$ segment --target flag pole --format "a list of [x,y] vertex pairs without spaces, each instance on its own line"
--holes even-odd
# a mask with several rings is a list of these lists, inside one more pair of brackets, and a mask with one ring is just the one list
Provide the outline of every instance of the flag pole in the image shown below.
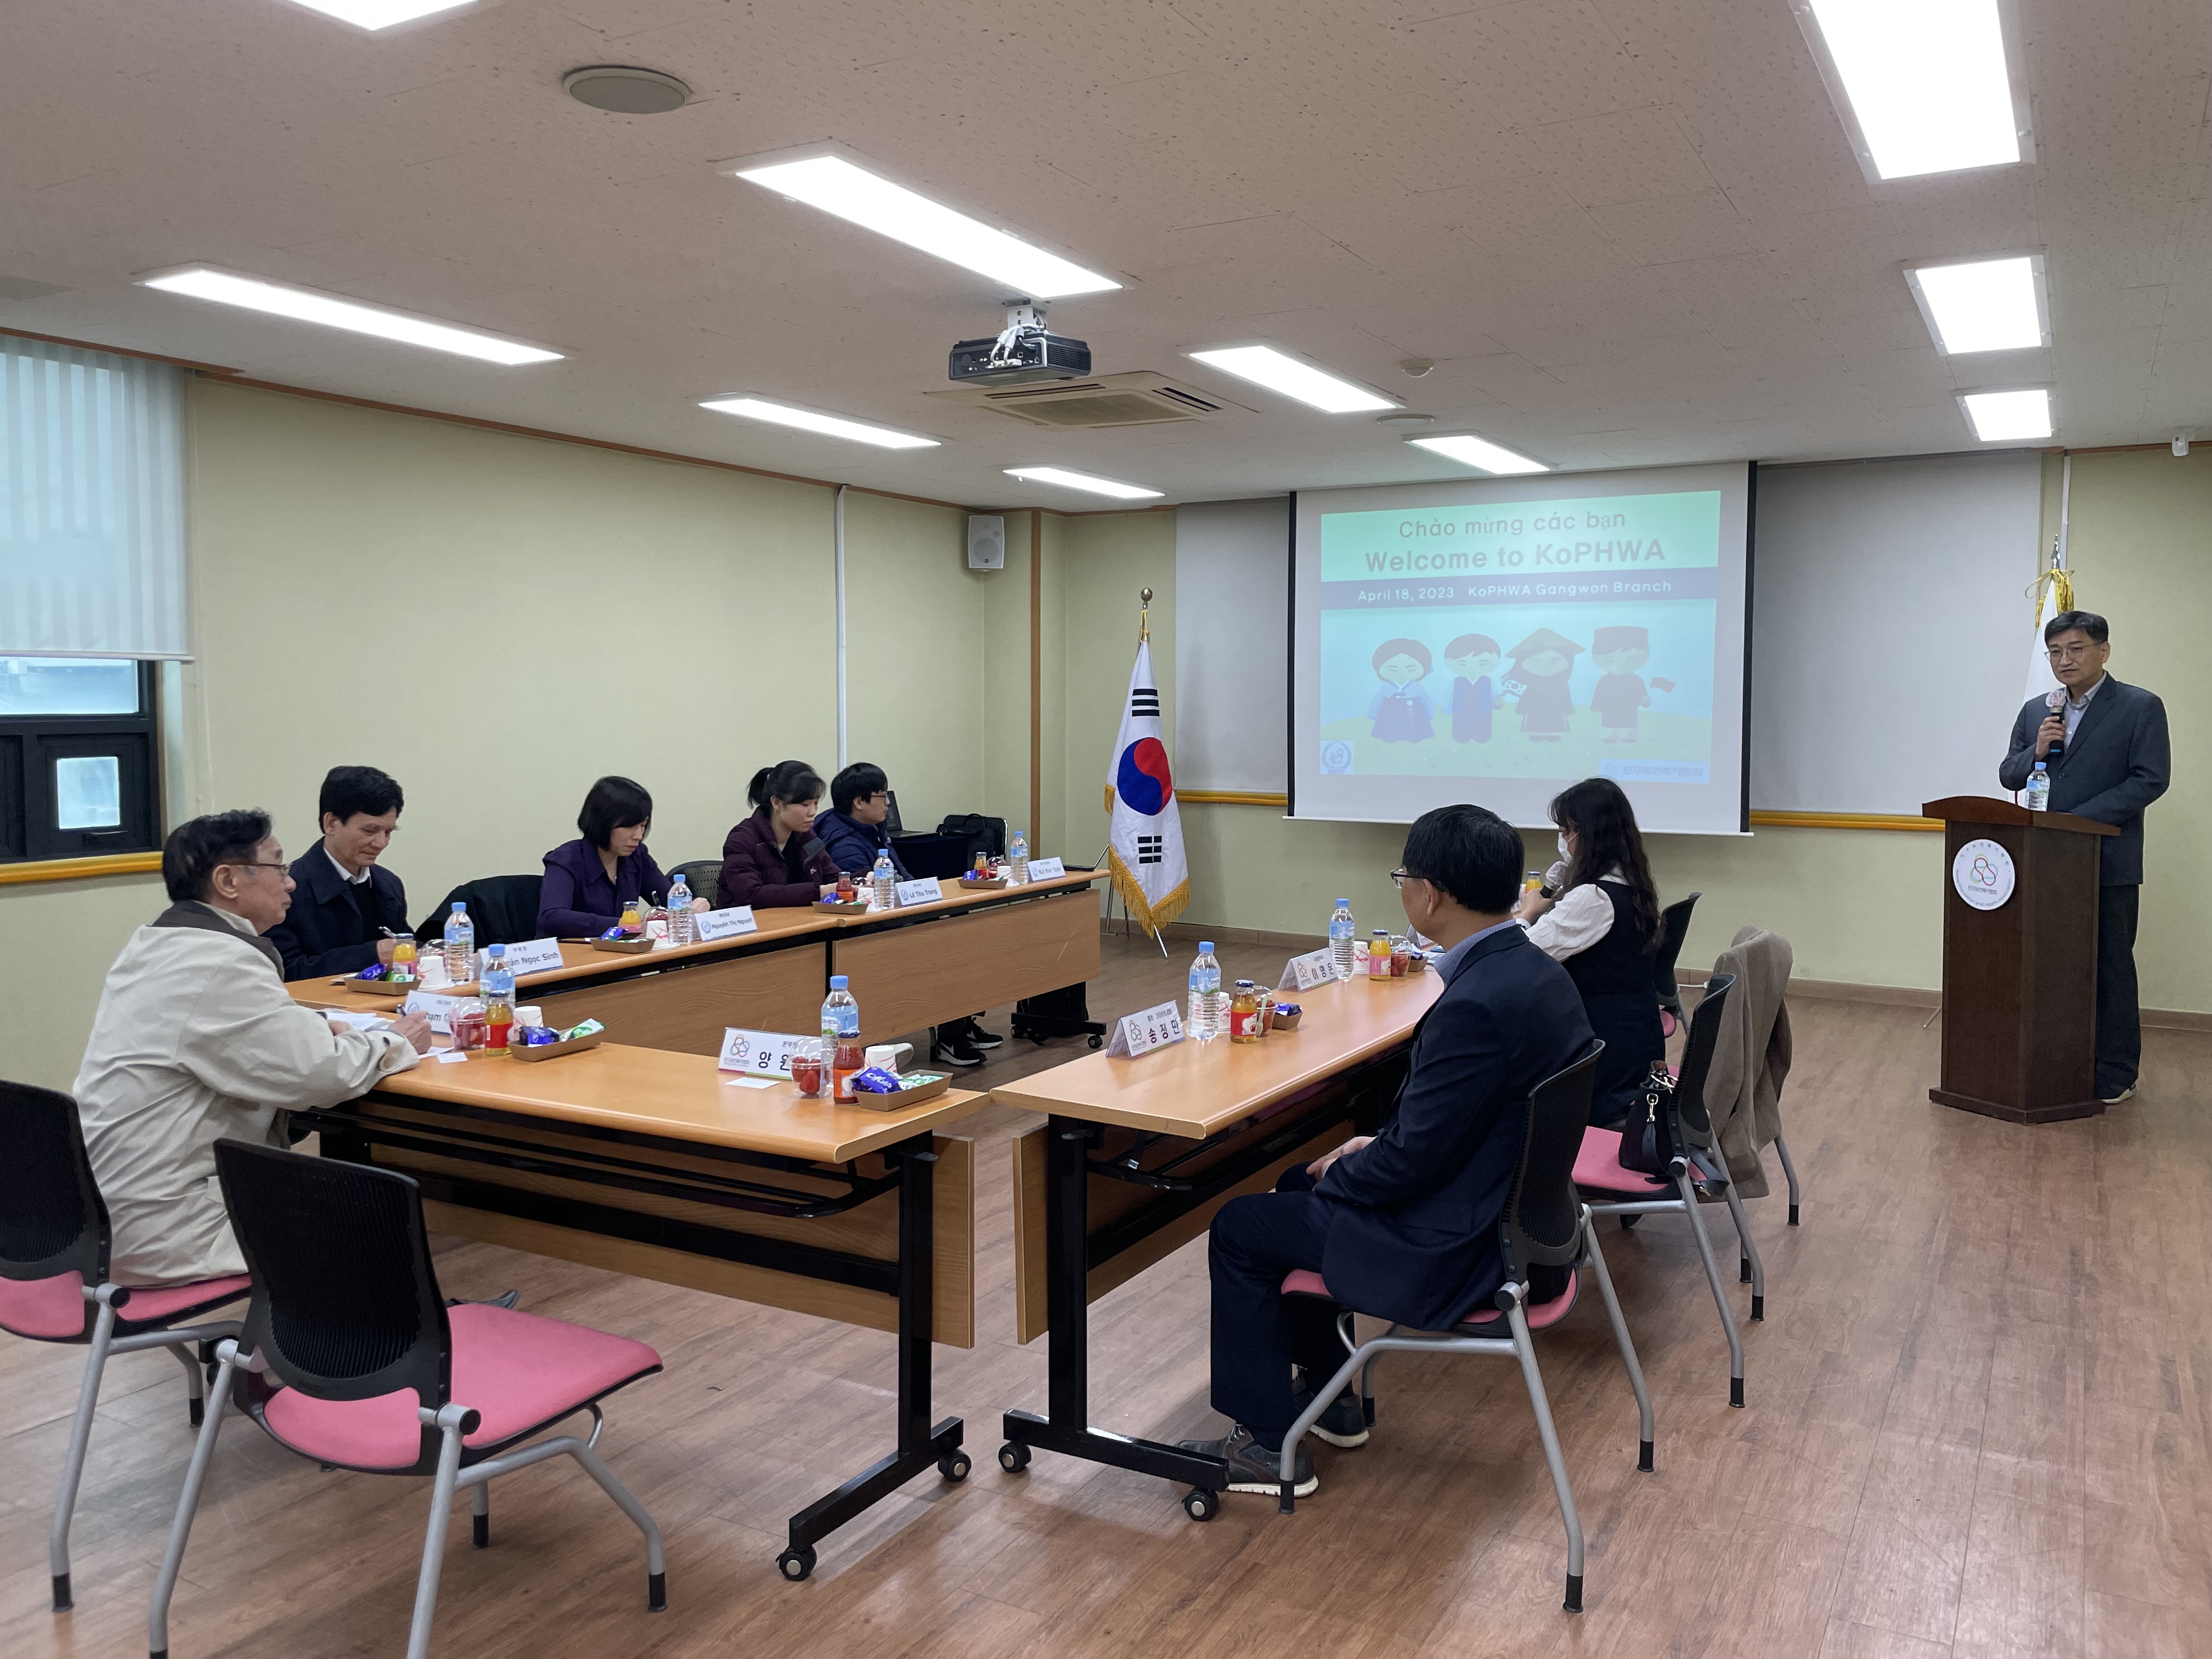
[[[1140,626],[1139,643],[1141,647],[1149,643],[1149,606],[1153,596],[1153,589],[1148,586],[1140,589]],[[1164,959],[1167,955],[1164,941],[1164,925],[1152,929],[1152,934]],[[1128,906],[1124,899],[1125,921],[1127,915]]]

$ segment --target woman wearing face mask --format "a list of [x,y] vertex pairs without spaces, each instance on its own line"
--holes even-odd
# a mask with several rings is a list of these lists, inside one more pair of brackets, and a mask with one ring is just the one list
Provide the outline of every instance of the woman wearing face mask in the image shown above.
[[1557,897],[1527,894],[1516,912],[1534,943],[1565,966],[1581,994],[1594,1031],[1606,1046],[1598,1065],[1589,1121],[1597,1127],[1619,1127],[1639,1099],[1650,1065],[1666,1052],[1654,981],[1654,959],[1661,927],[1659,902],[1632,805],[1617,782],[1594,777],[1570,786],[1550,804],[1562,860],[1552,866],[1544,886]]

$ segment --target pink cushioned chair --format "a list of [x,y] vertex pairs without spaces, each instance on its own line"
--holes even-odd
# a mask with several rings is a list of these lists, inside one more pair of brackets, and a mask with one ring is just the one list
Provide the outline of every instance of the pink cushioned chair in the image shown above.
[[[1279,1510],[1292,1514],[1296,1449],[1299,1442],[1358,1373],[1366,1419],[1374,1421],[1372,1374],[1376,1359],[1385,1352],[1425,1352],[1511,1357],[1518,1360],[1568,1535],[1568,1562],[1564,1607],[1581,1612],[1584,1561],[1583,1531],[1530,1334],[1564,1319],[1577,1301],[1582,1264],[1593,1270],[1639,1410],[1639,1470],[1653,1470],[1654,1418],[1645,1382],[1585,1206],[1577,1198],[1569,1177],[1590,1106],[1595,1065],[1604,1044],[1594,1041],[1586,1055],[1536,1087],[1528,1101],[1523,1152],[1499,1223],[1504,1280],[1492,1308],[1474,1313],[1449,1333],[1413,1333],[1393,1324],[1382,1336],[1356,1344],[1352,1322],[1355,1310],[1336,1300],[1320,1274],[1300,1269],[1285,1277],[1282,1293],[1322,1297],[1334,1304],[1348,1358],[1283,1437]],[[1545,1303],[1529,1303],[1531,1267],[1566,1268],[1565,1287]]]
[[[649,1612],[665,1608],[663,1540],[651,1516],[592,1450],[604,1424],[598,1401],[662,1366],[652,1347],[586,1328],[483,1304],[447,1307],[433,1272],[416,1182],[400,1174],[227,1139],[216,1143],[218,1176],[255,1286],[240,1336],[219,1344],[216,1401],[198,1437],[154,1594],[148,1634],[152,1659],[167,1659],[167,1613],[226,1405],[235,1403],[283,1446],[319,1462],[369,1473],[433,1476],[429,1517],[407,1650],[409,1659],[427,1656],[453,1493],[473,1489],[475,1547],[489,1547],[489,1481],[556,1455],[572,1456],[646,1535]],[[592,1433],[521,1443],[579,1412],[592,1416]]]
[[[1710,978],[1691,1021],[1682,1066],[1671,1094],[1657,1096],[1676,1153],[1666,1175],[1654,1176],[1621,1167],[1622,1131],[1588,1127],[1572,1173],[1575,1185],[1593,1215],[1614,1214],[1627,1226],[1646,1213],[1678,1212],[1686,1215],[1730,1349],[1730,1404],[1740,1408],[1745,1405],[1743,1343],[1698,1212],[1700,1190],[1727,1200],[1753,1279],[1753,1317],[1763,1318],[1764,1273],[1704,1105],[1703,1091],[1717,1041],[1722,1007],[1735,982],[1732,975]],[[1644,1108],[1634,1109],[1626,1133],[1641,1132],[1635,1114]]]
[[106,1364],[113,1354],[166,1346],[186,1370],[190,1419],[196,1425],[203,1418],[203,1361],[191,1350],[238,1333],[237,1322],[183,1322],[245,1295],[251,1283],[244,1275],[161,1288],[128,1288],[109,1279],[110,1222],[93,1176],[75,1101],[66,1094],[21,1084],[0,1083],[0,1329],[31,1340],[89,1346],[50,1533],[52,1606],[58,1613],[73,1607],[69,1548],[70,1533]]

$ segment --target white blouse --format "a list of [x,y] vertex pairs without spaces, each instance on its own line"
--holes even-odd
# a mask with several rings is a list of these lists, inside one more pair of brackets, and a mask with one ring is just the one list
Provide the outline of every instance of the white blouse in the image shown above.
[[[1564,894],[1547,913],[1532,924],[1525,924],[1531,940],[1555,960],[1564,960],[1590,949],[1606,937],[1614,921],[1613,905],[1597,883],[1587,883]],[[1600,882],[1625,885],[1625,878],[1617,869],[1601,875]],[[1547,884],[1564,878],[1564,869],[1556,864],[1547,874]]]

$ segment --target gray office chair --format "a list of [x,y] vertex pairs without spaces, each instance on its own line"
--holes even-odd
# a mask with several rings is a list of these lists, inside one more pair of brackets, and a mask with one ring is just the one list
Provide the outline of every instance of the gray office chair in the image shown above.
[[715,896],[723,860],[718,858],[688,861],[676,866],[670,873],[672,878],[681,875],[695,897],[705,897],[711,902]]

